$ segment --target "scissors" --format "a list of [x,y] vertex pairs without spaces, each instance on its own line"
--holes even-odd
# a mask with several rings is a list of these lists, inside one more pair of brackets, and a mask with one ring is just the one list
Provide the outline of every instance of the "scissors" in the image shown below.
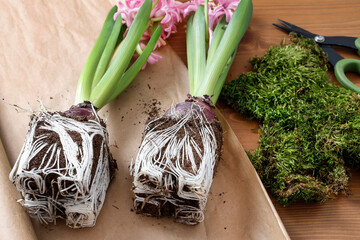
[[354,59],[345,59],[330,46],[339,46],[349,48],[356,50],[358,55],[360,55],[360,38],[343,36],[325,36],[312,33],[308,31],[297,26],[279,19],[279,21],[284,25],[272,24],[275,26],[284,30],[288,32],[293,32],[304,37],[312,39],[328,54],[328,60],[330,64],[334,67],[334,72],[337,80],[343,87],[354,91],[360,94],[360,87],[357,86],[348,79],[345,74],[347,72],[354,72],[360,74],[360,60]]

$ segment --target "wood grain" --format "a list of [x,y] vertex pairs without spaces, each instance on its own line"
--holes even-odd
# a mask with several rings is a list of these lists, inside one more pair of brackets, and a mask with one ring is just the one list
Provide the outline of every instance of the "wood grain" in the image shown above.
[[[278,18],[297,25],[315,33],[331,36],[349,36],[360,37],[360,0],[316,0],[294,0],[290,1],[280,0],[253,0],[254,8],[253,17],[248,30],[240,45],[237,55],[229,74],[228,80],[233,79],[240,74],[251,70],[248,60],[255,56],[262,56],[270,46],[279,44],[281,40],[287,37],[285,33],[275,28],[271,23],[276,23]],[[350,186],[352,192],[350,196],[340,196],[325,203],[310,203],[298,202],[287,207],[283,207],[272,200],[289,234],[292,239],[360,239],[360,171],[352,171],[352,178]],[[235,112],[220,101],[217,105],[226,118],[245,150],[251,150],[257,147],[258,136],[257,132],[258,128],[258,122],[249,120],[248,116],[242,115]],[[178,33],[173,35],[168,42],[186,64],[185,24],[179,26]],[[360,59],[353,51],[340,48],[336,50],[345,57]],[[360,76],[352,73],[346,75],[360,87]],[[329,76],[335,81],[333,73],[330,69]]]

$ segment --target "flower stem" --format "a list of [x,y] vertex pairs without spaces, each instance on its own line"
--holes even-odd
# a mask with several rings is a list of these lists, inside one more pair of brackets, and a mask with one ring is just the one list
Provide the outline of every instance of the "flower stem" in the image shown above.
[[155,0],[152,4],[152,10],[154,8],[159,1],[160,0]]
[[153,18],[149,19],[153,22],[162,21],[160,20],[164,19],[165,16],[161,16],[163,17]]
[[139,43],[136,47],[136,51],[140,56],[143,52],[143,51],[140,46],[140,45]]
[[[208,8],[208,0],[205,0],[204,5],[205,21],[205,40],[208,45],[209,42],[209,26],[208,21],[209,23]],[[208,47],[207,45],[206,47]]]

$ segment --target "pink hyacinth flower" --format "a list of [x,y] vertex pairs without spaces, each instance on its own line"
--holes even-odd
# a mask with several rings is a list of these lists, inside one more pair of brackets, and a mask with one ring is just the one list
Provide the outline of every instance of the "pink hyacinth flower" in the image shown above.
[[[213,32],[216,26],[225,15],[226,17],[226,22],[229,22],[236,8],[240,2],[240,0],[211,0],[209,1],[208,2],[208,21],[209,35],[210,43],[212,38]],[[185,16],[188,16],[191,12],[195,12],[197,9],[199,5],[204,5],[205,1],[203,0],[192,0],[184,11]]]
[[[173,0],[153,0],[153,3],[156,3],[151,12],[149,21],[153,23],[154,22],[158,22],[162,27],[162,32],[159,39],[156,44],[154,50],[166,44],[164,40],[168,38],[173,33],[177,32],[176,24],[181,22],[184,15],[184,10],[188,7],[189,3],[183,3]],[[120,13],[123,19],[123,20],[128,27],[130,27],[136,15],[144,0],[125,0],[124,2],[120,1],[118,5],[118,10],[114,17],[115,20]],[[146,30],[141,39],[140,46],[141,49],[144,49],[146,44],[150,39],[153,25],[151,23],[148,29]],[[161,56],[152,53],[146,61],[151,64],[156,62],[161,59]],[[145,68],[146,64],[142,67]]]

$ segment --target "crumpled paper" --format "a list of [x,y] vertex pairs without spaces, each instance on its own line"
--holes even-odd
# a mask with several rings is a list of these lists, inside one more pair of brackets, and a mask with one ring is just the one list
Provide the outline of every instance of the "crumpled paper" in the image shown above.
[[[148,66],[119,97],[98,112],[107,122],[110,139],[110,149],[119,166],[116,176],[108,190],[105,202],[95,227],[76,230],[68,228],[60,219],[56,225],[42,225],[34,218],[31,228],[29,219],[19,204],[5,192],[7,188],[16,195],[15,188],[8,179],[9,167],[0,167],[0,205],[7,211],[2,211],[2,218],[18,223],[17,227],[1,227],[0,239],[35,239],[34,232],[39,239],[222,239],[285,239],[289,238],[283,225],[262,184],[237,138],[221,114],[217,112],[224,128],[224,144],[222,158],[217,168],[205,212],[205,221],[195,226],[189,226],[177,223],[170,218],[153,218],[135,214],[132,209],[133,205],[131,189],[132,179],[129,175],[129,165],[136,156],[145,122],[150,108],[154,104],[164,112],[172,105],[185,100],[188,89],[187,69],[170,47],[165,47],[157,53],[163,56],[162,60],[156,64]],[[82,68],[99,33],[107,12],[115,2],[107,1],[49,1],[41,0],[35,1],[0,1],[0,36],[2,40],[0,44],[0,98],[4,100],[0,102],[0,136],[8,157],[2,152],[0,166],[13,165],[22,146],[28,127],[30,111],[39,110],[41,104],[51,111],[64,111],[73,104],[77,82]]]
[[0,205],[2,206],[0,222],[0,239],[28,239],[35,240],[36,236],[34,230],[27,214],[17,202],[21,195],[8,180],[8,174],[11,169],[4,148],[0,139],[0,195],[1,193],[0,201]]

